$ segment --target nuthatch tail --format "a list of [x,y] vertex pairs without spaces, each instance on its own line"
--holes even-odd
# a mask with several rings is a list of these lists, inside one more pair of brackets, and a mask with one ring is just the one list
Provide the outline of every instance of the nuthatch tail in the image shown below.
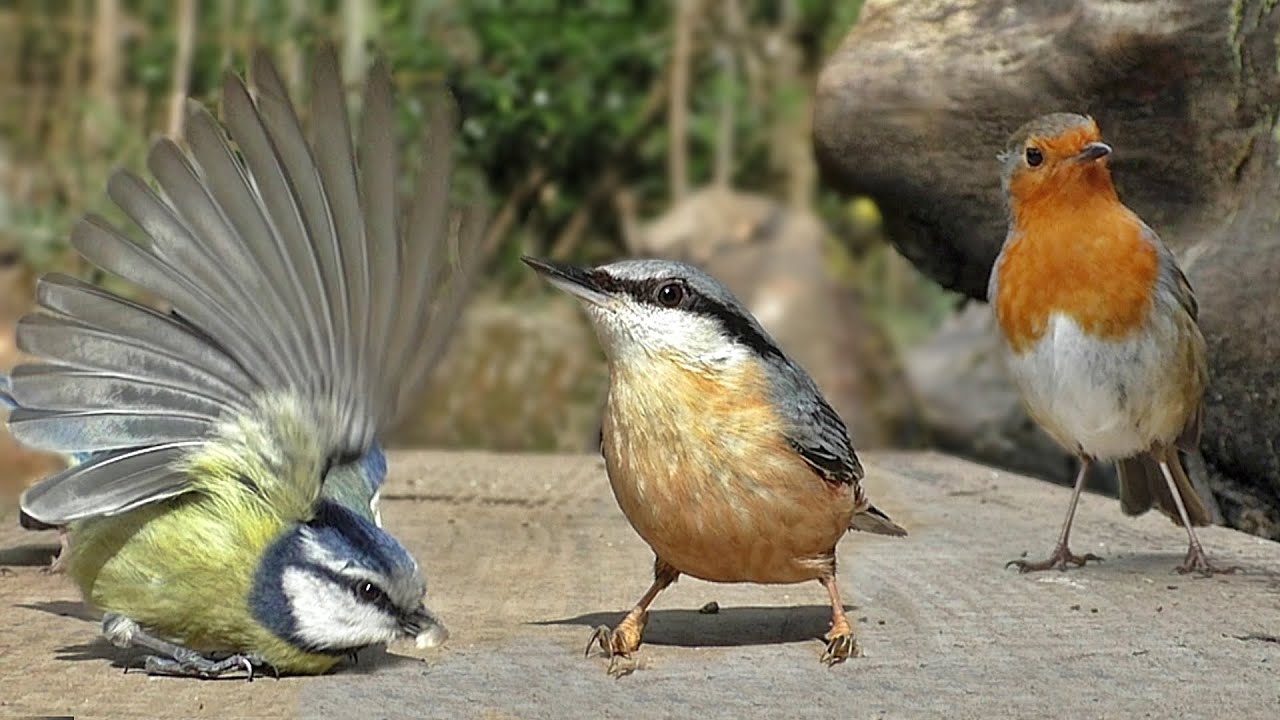
[[808,374],[788,358],[735,297],[716,280],[689,264],[659,260],[628,260],[589,270],[527,257],[525,261],[554,285],[583,301],[608,358],[611,379],[602,433],[602,447],[614,496],[633,527],[655,552],[655,581],[617,628],[598,627],[587,646],[597,643],[609,658],[626,657],[639,647],[650,602],[682,573],[713,582],[795,583],[817,579],[827,590],[832,604],[832,624],[823,658],[830,665],[859,654],[851,625],[843,610],[836,581],[835,547],[849,528],[901,537],[907,532],[870,503],[860,483],[864,474],[842,420],[827,403]]

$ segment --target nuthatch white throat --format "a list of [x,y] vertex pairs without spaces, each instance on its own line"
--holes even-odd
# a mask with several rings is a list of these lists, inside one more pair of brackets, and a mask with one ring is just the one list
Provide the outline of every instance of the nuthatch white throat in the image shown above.
[[639,647],[652,600],[683,573],[711,582],[779,584],[818,580],[830,595],[832,619],[823,661],[831,665],[859,654],[851,622],[843,611],[836,579],[836,546],[849,528],[899,537],[907,532],[870,503],[861,484],[864,473],[843,423],[805,371],[790,360],[735,297],[711,276],[688,264],[662,260],[626,260],[589,270],[527,257],[523,260],[556,286],[583,302],[610,364],[610,383],[602,430],[602,448],[613,493],[629,522],[655,553],[654,582],[616,628],[598,627],[587,644],[588,653],[596,642],[611,660],[610,671]]

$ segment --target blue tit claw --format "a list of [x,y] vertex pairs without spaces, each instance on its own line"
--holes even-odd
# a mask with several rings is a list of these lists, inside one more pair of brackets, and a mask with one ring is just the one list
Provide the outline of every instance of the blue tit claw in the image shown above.
[[[154,636],[144,630],[134,621],[121,615],[109,613],[103,617],[103,635],[114,645],[121,648],[140,647],[158,654],[146,656],[143,666],[148,674],[152,674],[211,679],[242,671],[246,674],[248,682],[254,679],[256,666],[271,667],[259,659],[238,653],[225,657],[210,657],[191,649]],[[132,661],[125,666],[126,673],[131,669]]]
[[235,655],[219,660],[213,660],[188,650],[190,654],[180,659],[176,659],[154,655],[146,657],[144,667],[148,674],[212,679],[243,671],[246,675],[247,681],[252,682],[255,677],[255,667],[252,659],[244,655]]

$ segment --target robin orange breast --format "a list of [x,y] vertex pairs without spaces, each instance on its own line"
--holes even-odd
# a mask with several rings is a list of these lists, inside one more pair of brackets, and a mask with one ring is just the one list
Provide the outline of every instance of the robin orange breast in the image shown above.
[[1009,230],[990,279],[989,296],[1007,351],[1008,365],[1030,415],[1059,443],[1080,457],[1081,463],[1067,515],[1053,554],[1042,562],[1013,561],[1023,572],[1085,564],[1100,557],[1073,554],[1067,545],[1073,517],[1091,462],[1117,462],[1122,510],[1129,515],[1140,515],[1155,506],[1186,528],[1190,546],[1180,572],[1222,573],[1207,558],[1193,528],[1212,523],[1212,498],[1199,492],[1186,472],[1179,451],[1194,451],[1198,446],[1207,376],[1205,342],[1197,324],[1197,306],[1193,290],[1170,252],[1153,230],[1120,201],[1107,164],[1111,152],[1092,117],[1064,113],[1042,116],[1014,132],[1003,155],[1003,184],[1009,206]]

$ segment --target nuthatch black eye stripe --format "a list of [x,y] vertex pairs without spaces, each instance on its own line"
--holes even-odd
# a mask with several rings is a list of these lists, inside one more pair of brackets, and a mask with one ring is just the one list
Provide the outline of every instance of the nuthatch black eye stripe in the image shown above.
[[[640,303],[670,309],[677,308],[712,319],[718,322],[728,336],[748,347],[762,357],[780,357],[782,353],[755,325],[748,317],[724,304],[697,291],[682,278],[651,278],[638,281],[616,278],[601,270],[590,273],[590,278],[602,291],[612,293],[625,293]],[[661,301],[660,293],[674,284],[682,290],[682,297],[676,305],[668,305]]]

